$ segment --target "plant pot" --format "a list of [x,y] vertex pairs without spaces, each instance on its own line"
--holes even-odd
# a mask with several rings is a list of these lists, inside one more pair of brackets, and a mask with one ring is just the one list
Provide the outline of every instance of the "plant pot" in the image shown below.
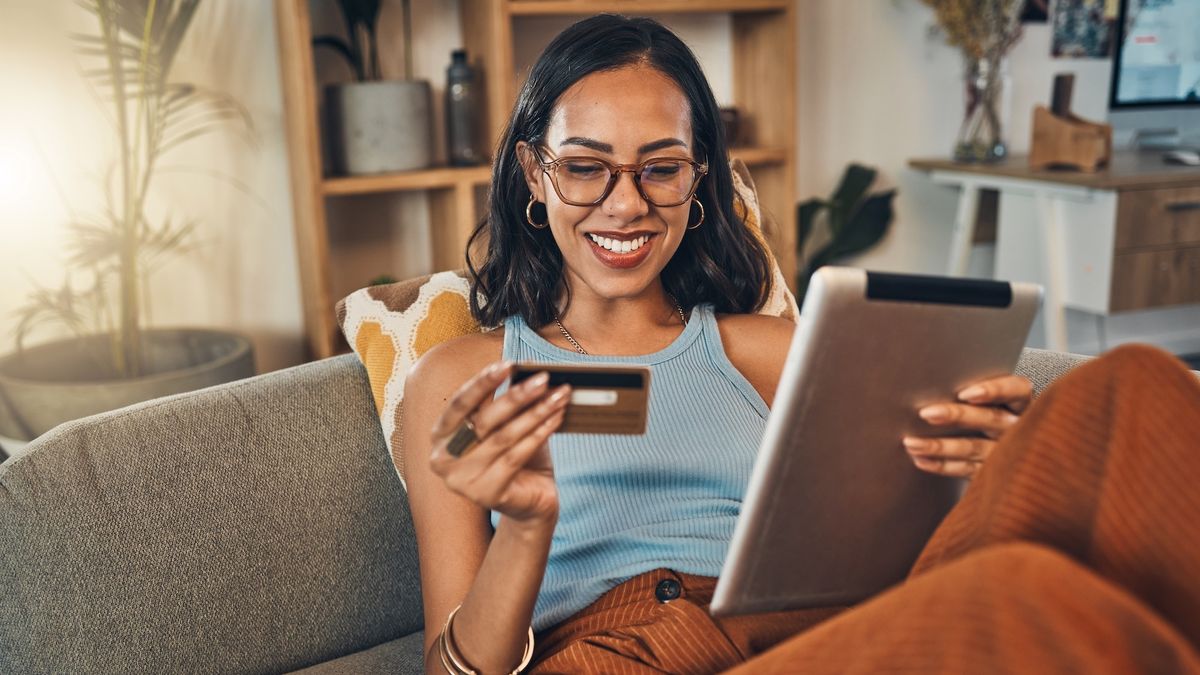
[[428,168],[432,163],[433,155],[432,141],[431,90],[427,81],[397,81],[340,83],[325,88],[325,99],[333,173],[340,175],[358,175]]
[[255,375],[253,349],[249,340],[240,335],[206,329],[153,329],[144,331],[147,375],[132,379],[116,378],[110,367],[99,367],[92,355],[106,353],[110,337],[105,335],[51,342],[0,358],[0,435],[19,440],[31,440],[63,422],[159,397],[198,389]]

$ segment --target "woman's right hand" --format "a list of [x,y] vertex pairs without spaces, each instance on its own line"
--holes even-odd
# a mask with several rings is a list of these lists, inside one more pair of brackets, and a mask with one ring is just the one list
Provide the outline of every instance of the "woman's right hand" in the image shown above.
[[[517,523],[535,526],[553,525],[558,519],[558,501],[548,443],[549,436],[560,426],[570,394],[569,385],[563,385],[548,392],[548,375],[541,372],[495,397],[495,390],[511,375],[512,363],[497,361],[466,382],[454,395],[433,428],[433,448],[430,459],[432,471],[443,479],[449,489],[484,508],[498,512]],[[456,458],[447,449],[447,444],[458,428],[469,418],[480,441]]]

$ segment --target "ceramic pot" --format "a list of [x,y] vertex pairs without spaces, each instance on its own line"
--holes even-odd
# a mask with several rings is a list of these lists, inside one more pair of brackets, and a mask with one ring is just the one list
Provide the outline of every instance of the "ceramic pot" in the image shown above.
[[105,354],[109,344],[109,335],[95,335],[80,339],[61,340],[29,348],[0,358],[0,436],[25,441],[40,435],[63,422],[163,396],[194,390],[255,375],[252,343],[244,336],[207,329],[151,329],[142,332],[146,351],[146,376],[130,379],[116,378],[110,367],[98,366],[97,354]]
[[433,162],[431,103],[431,90],[428,81],[389,81],[357,82],[327,86],[325,98],[332,171],[337,175],[358,175],[428,168]]

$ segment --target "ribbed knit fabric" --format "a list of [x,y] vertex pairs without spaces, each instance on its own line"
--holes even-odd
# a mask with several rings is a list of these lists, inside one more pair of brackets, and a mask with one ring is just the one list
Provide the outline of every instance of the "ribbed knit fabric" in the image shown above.
[[581,610],[621,582],[648,571],[665,568],[696,575],[715,576],[721,570],[769,410],[760,395],[727,359],[711,307],[697,306],[679,337],[658,353],[629,357],[583,355],[555,346],[530,329],[518,315],[505,320],[505,360],[582,364],[633,364],[651,367],[648,430],[642,436],[557,434],[550,439],[550,449],[559,493],[560,513],[534,615],[534,630],[545,629]]
[[1200,383],[1176,358],[1150,347],[1122,347],[1067,374],[1043,394],[1002,441],[959,503],[935,533],[906,582],[809,630],[817,611],[743,617],[735,624],[708,616],[705,580],[684,579],[689,606],[668,609],[649,596],[655,574],[632,580],[544,636],[531,673],[713,673],[758,652],[734,672],[750,675],[804,673],[1200,673]]

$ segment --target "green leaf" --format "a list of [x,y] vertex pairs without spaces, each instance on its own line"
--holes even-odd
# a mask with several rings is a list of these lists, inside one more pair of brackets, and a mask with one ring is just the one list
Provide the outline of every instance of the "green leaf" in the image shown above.
[[235,99],[224,93],[184,83],[171,83],[166,86],[164,97],[164,123],[168,130],[177,125],[183,124],[189,115],[204,113],[218,113],[222,118],[238,122],[240,126],[250,134],[254,133],[253,120],[248,110]]
[[829,204],[819,199],[814,198],[800,204],[797,208],[798,236],[797,247],[797,253],[802,254],[805,245],[815,228],[815,219],[821,210],[828,207]]
[[77,335],[82,335],[85,330],[86,315],[81,311],[80,305],[87,306],[85,294],[77,293],[66,279],[60,289],[53,289],[37,286],[31,292],[26,303],[17,310],[19,320],[14,331],[18,350],[22,350],[29,334],[38,326],[50,323],[59,323],[66,326]]
[[831,198],[830,230],[832,235],[836,236],[849,216],[855,211],[874,181],[877,173],[874,169],[857,164],[851,164],[844,173],[841,181]]
[[87,223],[72,223],[67,226],[73,238],[67,243],[67,248],[70,253],[69,262],[75,265],[87,267],[92,267],[109,258],[117,258],[121,249],[121,239],[119,231],[113,227]]
[[185,242],[195,229],[198,224],[194,221],[187,221],[175,227],[169,219],[160,226],[156,228],[147,225],[141,238],[140,245],[143,254],[149,260],[164,254],[179,252],[184,248]]
[[863,202],[861,207],[832,241],[813,257],[812,269],[864,251],[878,243],[886,233],[893,218],[892,202],[896,193],[892,191],[873,195]]

